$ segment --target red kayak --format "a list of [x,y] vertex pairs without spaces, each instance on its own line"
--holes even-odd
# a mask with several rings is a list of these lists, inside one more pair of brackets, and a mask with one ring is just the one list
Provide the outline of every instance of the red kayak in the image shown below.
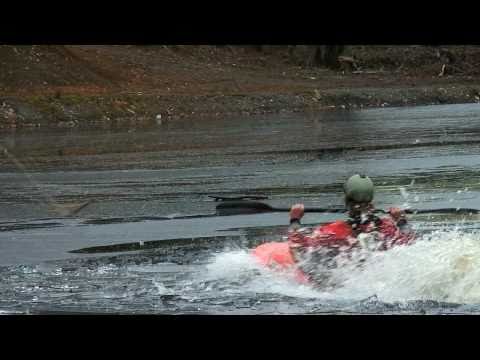
[[264,266],[282,271],[293,271],[294,279],[300,283],[305,284],[309,283],[308,277],[299,269],[295,268],[296,263],[293,257],[287,242],[269,242],[260,245],[254,249],[253,248],[252,254],[259,263]]
[[[343,245],[347,248],[351,248],[357,240],[352,237],[352,229],[348,224],[342,221],[337,221],[332,223],[315,228],[311,235],[304,236],[299,233],[290,234],[289,242],[270,242],[262,244],[252,250],[252,254],[257,261],[262,265],[266,267],[285,272],[293,273],[295,279],[301,283],[310,283],[308,276],[300,269],[296,266],[296,262],[289,246],[299,242],[308,247],[314,247],[322,244],[327,247],[338,244]],[[413,242],[415,237],[413,232],[402,233],[390,219],[382,219],[380,226],[380,235],[383,236],[383,241],[379,243],[380,247],[377,250],[387,250],[395,246],[402,245],[407,245]]]

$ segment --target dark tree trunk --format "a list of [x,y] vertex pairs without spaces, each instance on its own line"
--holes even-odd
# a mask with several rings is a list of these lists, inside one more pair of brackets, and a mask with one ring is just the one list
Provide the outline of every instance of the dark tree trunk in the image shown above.
[[262,52],[263,50],[263,46],[261,45],[251,45],[250,47],[254,50],[259,51],[257,52]]
[[316,47],[314,58],[314,64],[318,66],[324,66],[331,69],[336,69],[340,68],[340,63],[337,58],[343,53],[345,46],[341,45],[321,45]]
[[293,61],[308,66],[317,66],[326,67],[332,69],[340,69],[340,63],[337,58],[343,53],[345,47],[342,45],[298,45],[289,47],[288,52]]

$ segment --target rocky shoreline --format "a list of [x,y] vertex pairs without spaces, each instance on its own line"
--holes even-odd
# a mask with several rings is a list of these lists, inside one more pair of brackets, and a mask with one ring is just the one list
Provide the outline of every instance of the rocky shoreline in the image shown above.
[[160,125],[166,121],[173,121],[180,118],[189,118],[243,116],[282,113],[311,112],[339,110],[347,110],[377,107],[391,107],[459,103],[473,103],[480,102],[480,85],[460,85],[442,86],[420,86],[405,88],[391,88],[333,89],[292,94],[270,94],[202,95],[196,96],[184,95],[170,96],[138,93],[134,94],[78,95],[53,96],[49,95],[27,97],[0,97],[0,127],[3,131],[26,128],[81,128],[144,127]]

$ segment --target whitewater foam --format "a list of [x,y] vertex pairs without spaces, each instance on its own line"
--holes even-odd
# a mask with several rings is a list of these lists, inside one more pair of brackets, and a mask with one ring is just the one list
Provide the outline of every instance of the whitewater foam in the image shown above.
[[333,276],[341,279],[341,285],[331,294],[351,299],[363,299],[370,296],[376,295],[379,300],[387,302],[399,302],[413,300],[429,300],[460,303],[480,303],[480,238],[478,234],[461,232],[457,230],[444,231],[440,230],[424,236],[411,246],[398,247],[386,252],[376,252],[369,257],[361,267],[354,267],[355,264],[346,265],[333,271]]
[[300,284],[294,280],[292,273],[288,272],[279,273],[266,268],[258,264],[248,250],[237,250],[217,254],[207,266],[207,270],[206,279],[213,280],[225,281],[235,285],[234,292],[238,293],[245,292],[263,294],[276,294],[282,296],[286,296],[302,298],[332,298],[329,294],[315,289],[310,286]]
[[423,236],[414,245],[397,247],[385,252],[372,252],[367,256],[361,252],[361,261],[339,262],[340,266],[330,272],[331,280],[336,286],[325,289],[298,284],[289,276],[264,268],[257,263],[247,250],[228,251],[215,255],[207,266],[206,278],[231,284],[229,292],[241,293],[278,294],[276,295],[331,300],[361,300],[374,296],[380,301],[391,303],[421,300],[427,300],[468,304],[480,303],[480,235],[476,233],[468,233],[456,229],[452,230],[439,230]]

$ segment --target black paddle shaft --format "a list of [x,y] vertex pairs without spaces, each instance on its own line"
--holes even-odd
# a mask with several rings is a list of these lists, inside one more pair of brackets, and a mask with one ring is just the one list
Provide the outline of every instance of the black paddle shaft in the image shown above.
[[[216,215],[231,215],[248,214],[252,214],[272,212],[289,212],[291,208],[279,208],[273,207],[265,203],[260,202],[248,201],[241,200],[239,201],[228,201],[222,202],[216,206]],[[343,213],[347,210],[336,208],[319,208],[313,207],[311,208],[305,208],[305,212],[320,212],[339,213]]]
[[480,210],[476,209],[464,208],[441,208],[437,209],[408,209],[404,210],[406,214],[414,214],[435,213],[445,213],[460,214],[464,214],[468,215],[472,214],[476,214],[480,213]]
[[[226,201],[222,202],[216,206],[216,215],[222,216],[229,215],[254,214],[272,212],[289,212],[291,208],[277,208],[265,203],[253,201],[240,200],[238,201]],[[480,210],[476,209],[462,208],[441,208],[439,209],[408,209],[404,210],[406,214],[442,213],[463,214],[476,214],[480,213]],[[328,213],[345,213],[347,210],[343,208],[326,208],[308,207],[303,211],[307,212]],[[387,214],[388,211],[381,209],[377,209],[375,212]]]

